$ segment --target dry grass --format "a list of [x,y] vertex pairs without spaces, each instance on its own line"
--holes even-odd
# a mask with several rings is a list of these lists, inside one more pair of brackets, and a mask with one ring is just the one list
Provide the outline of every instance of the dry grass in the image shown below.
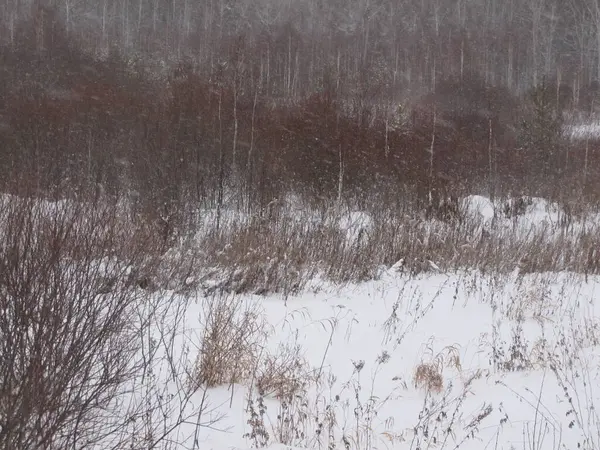
[[[442,271],[469,268],[506,273],[519,266],[521,273],[563,270],[597,273],[599,265],[597,260],[598,234],[589,228],[583,233],[574,236],[565,228],[562,237],[547,228],[525,237],[517,230],[505,229],[497,233],[481,234],[481,224],[465,215],[446,220],[421,218],[410,210],[385,207],[368,213],[373,222],[351,237],[338,224],[345,213],[326,209],[321,213],[284,211],[275,219],[268,221],[252,218],[228,224],[217,231],[208,224],[208,230],[198,242],[188,241],[163,253],[148,246],[148,253],[159,259],[158,263],[142,252],[112,285],[99,277],[96,281],[103,291],[125,287],[136,295],[146,295],[149,289],[138,289],[149,272],[159,286],[187,285],[187,278],[193,278],[189,290],[198,282],[211,292],[203,303],[201,340],[191,379],[193,389],[251,381],[259,396],[275,398],[282,403],[281,422],[275,438],[282,442],[306,440],[305,434],[299,437],[295,433],[313,428],[325,433],[326,424],[335,422],[335,413],[342,414],[335,401],[328,399],[327,408],[317,412],[317,423],[310,423],[308,418],[317,407],[304,402],[310,390],[319,384],[297,345],[283,343],[273,354],[264,350],[269,331],[258,303],[244,301],[238,294],[280,292],[287,294],[299,293],[316,274],[336,282],[351,282],[374,278],[401,258],[406,262],[396,268],[406,276],[416,276],[426,271]],[[49,241],[64,253],[65,259],[77,264],[91,263],[104,254],[115,255],[118,250],[131,257],[147,235],[126,232],[116,223],[110,233],[95,235],[96,244],[79,240],[91,233],[99,223],[81,221],[73,230],[74,241],[58,240],[66,231],[58,225],[68,217],[68,211],[60,211],[39,221],[39,233],[26,237],[33,243]],[[450,387],[444,376],[448,369],[462,372],[458,349],[449,346],[436,354],[429,345],[413,373],[414,387],[437,395]],[[502,312],[510,319],[519,321],[524,317],[545,318],[554,308],[547,293],[549,280],[529,290],[523,289]],[[518,327],[496,366],[504,370],[526,370],[532,367],[531,360],[541,365],[547,357],[542,341],[530,351]],[[29,265],[47,259],[53,262],[53,254],[41,248],[43,259],[27,260]],[[356,442],[363,443],[372,438],[357,435]],[[370,403],[363,401],[364,411],[370,411]],[[595,340],[594,330],[584,340]],[[28,271],[14,270],[23,278]],[[15,255],[6,254],[5,265]],[[180,260],[188,261],[185,265],[173,264]],[[157,276],[156,267],[165,269]],[[14,241],[15,248],[20,248],[21,242]],[[111,225],[111,217],[104,218]]]
[[213,296],[205,300],[202,319],[202,335],[199,352],[192,378],[193,386],[203,385],[210,387],[239,382],[250,379],[254,371],[267,335],[266,323],[261,311],[256,303],[249,303],[237,296],[224,294]]
[[443,376],[438,365],[434,363],[421,363],[415,368],[414,379],[415,388],[422,388],[430,392],[440,393],[443,389],[444,385],[443,380]]
[[428,392],[439,393],[444,389],[444,369],[447,368],[453,369],[462,375],[462,369],[459,352],[457,348],[453,346],[444,347],[440,352],[434,354],[433,347],[433,343],[431,340],[425,347],[423,358],[426,361],[421,361],[416,367],[413,375],[413,379],[415,387],[424,389]]
[[267,354],[261,362],[257,370],[255,384],[259,395],[268,397],[273,396],[280,400],[289,400],[307,388],[307,387],[315,378],[309,367],[308,363],[301,353],[302,349],[297,345],[293,345],[289,344],[280,344],[276,352],[272,354]]
[[335,283],[359,282],[378,278],[384,270],[402,260],[403,264],[394,267],[411,277],[426,272],[442,272],[466,269],[476,269],[486,272],[509,273],[517,268],[524,273],[568,271],[591,274],[600,273],[600,234],[594,224],[574,230],[572,223],[557,223],[529,230],[517,227],[496,226],[462,213],[447,220],[425,219],[416,207],[408,205],[374,205],[362,213],[370,219],[370,223],[348,230],[339,224],[351,217],[350,209],[340,210],[330,206],[320,210],[283,208],[277,218],[266,221],[255,217],[230,223],[217,232],[208,224],[197,244],[201,254],[202,283],[207,290],[223,290],[227,292],[265,294],[274,292],[290,295],[300,292],[317,276]]

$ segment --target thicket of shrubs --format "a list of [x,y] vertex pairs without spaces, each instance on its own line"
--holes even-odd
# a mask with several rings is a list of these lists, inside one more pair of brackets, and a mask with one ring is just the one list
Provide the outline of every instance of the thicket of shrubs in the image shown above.
[[320,91],[294,98],[266,96],[262,94],[257,67],[231,49],[230,56],[211,79],[199,76],[192,65],[182,62],[178,67],[157,73],[145,60],[122,56],[115,50],[104,59],[88,54],[70,39],[50,13],[46,19],[43,51],[37,47],[34,27],[21,26],[15,48],[1,48],[0,135],[2,190],[50,197],[53,192],[102,193],[129,198],[150,221],[158,224],[165,237],[185,219],[181,216],[189,205],[212,208],[225,202],[262,214],[273,201],[292,191],[314,205],[340,197],[366,207],[377,192],[379,202],[410,201],[422,207],[431,202],[430,194],[441,198],[473,192],[495,195],[529,193],[565,201],[585,195],[588,200],[596,200],[599,161],[598,142],[572,144],[564,139],[561,130],[566,88],[550,81],[519,97],[499,87],[489,86],[475,75],[439,81],[435,93],[393,105],[383,105],[362,96],[340,96],[332,79],[324,79]]

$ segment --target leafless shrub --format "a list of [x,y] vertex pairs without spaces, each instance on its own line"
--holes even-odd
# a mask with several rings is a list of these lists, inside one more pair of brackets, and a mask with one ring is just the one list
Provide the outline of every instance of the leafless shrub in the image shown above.
[[106,428],[116,408],[116,400],[125,395],[125,386],[140,368],[135,357],[139,349],[132,325],[135,321],[135,309],[144,301],[145,293],[125,284],[131,267],[142,264],[145,258],[141,248],[122,250],[111,219],[113,212],[98,203],[89,209],[77,204],[46,211],[38,200],[4,199],[0,212],[2,240],[0,247],[0,381],[0,448],[77,448],[90,447],[105,435],[115,431],[124,424],[114,424],[115,429]]
[[205,427],[214,428],[225,416],[224,412],[211,404],[208,387],[190,383],[193,373],[193,366],[189,358],[196,344],[193,336],[186,332],[186,318],[189,302],[179,294],[169,295],[168,291],[161,290],[147,299],[137,312],[139,326],[135,329],[140,347],[138,357],[140,361],[141,369],[129,384],[130,397],[123,407],[122,415],[127,421],[120,434],[107,441],[102,448],[148,449],[153,448],[169,450],[176,449],[185,441],[187,448],[197,449],[202,447],[200,440],[201,430]]
[[[139,273],[150,274],[157,265],[152,250],[153,243],[138,234],[138,230],[111,202],[49,202],[39,199],[2,196],[0,204],[0,403],[0,447],[25,449],[52,448],[82,449],[87,448],[168,448],[174,444],[171,434],[192,417],[198,427],[216,422],[219,416],[203,417],[208,410],[208,402],[204,397],[192,407],[188,400],[199,391],[180,389],[187,373],[184,355],[176,355],[172,350],[185,309],[185,302],[170,302],[167,296],[155,296],[139,286]],[[168,382],[157,375],[160,367],[169,369],[172,381]],[[172,395],[172,382],[178,386],[177,395]]]
[[280,344],[277,350],[272,354],[267,354],[260,363],[256,376],[255,383],[259,396],[270,396],[272,395],[281,400],[289,400],[308,387],[314,376],[311,372],[307,362],[301,353],[301,349],[298,345],[284,344]]

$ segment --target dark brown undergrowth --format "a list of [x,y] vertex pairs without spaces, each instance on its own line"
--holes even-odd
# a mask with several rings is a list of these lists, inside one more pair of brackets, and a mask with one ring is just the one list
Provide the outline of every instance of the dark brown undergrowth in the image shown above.
[[[3,84],[0,135],[0,190],[38,199],[75,201],[84,204],[99,196],[123,204],[137,234],[125,243],[152,242],[152,254],[162,255],[164,279],[174,275],[163,261],[184,247],[203,254],[203,271],[218,267],[219,285],[236,292],[268,292],[286,285],[285,291],[297,291],[314,269],[337,281],[369,279],[380,273],[380,268],[404,259],[414,273],[430,268],[484,267],[509,268],[526,259],[528,267],[583,270],[594,237],[540,248],[525,259],[523,243],[515,236],[500,236],[467,221],[458,209],[458,199],[470,193],[484,193],[490,197],[542,196],[563,206],[569,217],[580,217],[598,202],[600,157],[596,142],[567,142],[561,134],[563,104],[555,101],[552,85],[543,83],[519,97],[474,75],[440,79],[434,93],[383,105],[376,96],[350,95],[325,78],[318,90],[285,98],[264,92],[256,80],[260,74],[233,50],[231,64],[222,64],[208,77],[186,62],[159,75],[140,60],[122,57],[115,49],[102,60],[82,51],[57,22],[48,31],[52,49],[37,51],[31,34],[19,46],[1,49],[5,73],[15,82]],[[338,226],[340,206],[370,214],[373,223],[352,239]],[[214,213],[210,233],[194,242],[202,211]],[[229,210],[243,211],[252,220],[229,227],[226,215]],[[293,193],[305,215],[286,210],[284,203]],[[193,278],[186,269],[175,276],[182,280]],[[144,276],[143,286],[156,285]]]
[[167,246],[186,227],[188,206],[214,208],[233,203],[239,208],[264,217],[272,203],[293,191],[311,205],[324,205],[339,197],[368,206],[375,191],[395,192],[424,209],[443,198],[484,191],[492,196],[528,194],[542,196],[563,203],[574,201],[597,202],[599,154],[596,141],[583,144],[563,141],[560,131],[562,109],[557,109],[552,87],[543,85],[520,97],[485,83],[475,75],[440,80],[436,93],[390,105],[344,94],[325,79],[321,90],[287,99],[267,95],[248,81],[258,75],[242,61],[220,67],[209,79],[184,62],[168,76],[158,76],[142,61],[120,56],[116,50],[100,61],[81,50],[55,23],[51,32],[52,51],[34,51],[26,45],[2,49],[3,69],[14,83],[3,85],[0,136],[0,189],[14,193],[33,192],[36,197],[48,197],[53,191],[68,192],[75,197],[95,193],[129,199],[137,214],[143,216]]

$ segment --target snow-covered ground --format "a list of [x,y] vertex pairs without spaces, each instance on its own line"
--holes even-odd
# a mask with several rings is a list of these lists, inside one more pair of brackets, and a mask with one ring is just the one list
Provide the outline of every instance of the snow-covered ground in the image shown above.
[[[600,449],[600,419],[596,409],[600,402],[600,277],[569,273],[521,273],[519,267],[506,274],[473,270],[444,272],[431,260],[431,271],[414,275],[399,262],[383,268],[377,280],[338,286],[316,276],[297,295],[224,294],[190,283],[186,292],[159,290],[137,313],[152,324],[150,334],[142,333],[144,370],[115,407],[117,422],[131,411],[149,410],[144,423],[129,421],[123,433],[148,440],[159,439],[177,449],[334,449],[360,450],[383,449],[514,449],[519,450]],[[541,199],[524,199],[519,205],[494,204],[481,195],[463,198],[459,206],[488,233],[503,233],[526,241],[542,234],[550,246],[555,235],[577,240],[582,233],[597,233],[597,217],[591,214],[584,221],[567,216],[558,206]],[[326,218],[353,244],[373,231],[375,219],[363,211],[348,211],[346,215]],[[212,373],[223,378],[216,386],[196,385],[199,367],[211,371],[202,355],[214,348],[221,349],[212,355],[227,362]],[[244,214],[236,217],[224,210],[222,226],[250,221]]]
[[[181,426],[176,437],[182,448],[243,449],[260,447],[310,449],[332,448],[361,449],[503,449],[544,450],[600,448],[600,418],[595,410],[600,400],[600,277],[569,273],[520,274],[518,267],[510,274],[481,273],[477,270],[443,273],[439,270],[414,276],[404,272],[401,262],[383,270],[380,279],[340,287],[315,278],[298,296],[237,296],[238,303],[256,314],[266,337],[255,356],[255,368],[246,380],[198,391],[193,398],[209,400],[210,411],[203,419],[219,418],[211,427]],[[477,195],[461,200],[461,207],[489,230],[522,229],[524,238],[545,229],[547,240],[564,228],[561,208],[542,199],[527,199],[518,215],[507,218],[505,208]],[[179,321],[178,341],[189,364],[197,364],[200,348],[207,345],[202,331],[209,318],[207,304],[227,297],[197,295],[186,307],[184,318]],[[290,366],[282,373],[280,382],[293,390],[280,398],[273,392],[260,392],[260,378],[267,360]],[[370,230],[372,220],[366,213],[352,212],[338,223],[351,241]],[[572,237],[591,226],[577,222]]]
[[[283,344],[298,346],[306,363],[297,370],[308,382],[283,404],[267,394],[259,424],[268,435],[262,443],[275,448],[281,443],[299,448],[414,449],[418,448],[519,449],[600,448],[600,425],[594,406],[599,403],[600,313],[596,300],[600,293],[600,279],[568,274],[513,275],[501,277],[476,272],[428,275],[412,279],[391,270],[379,280],[340,288],[324,284],[296,297],[248,297],[243,300],[257,304],[270,329],[265,354],[277,354]],[[208,400],[223,417],[213,428],[199,430],[200,448],[213,449],[251,448],[260,439],[251,439],[249,399],[258,410],[258,394],[249,382],[208,389]],[[189,304],[181,330],[195,349],[201,346],[202,297]],[[180,431],[181,448],[192,447],[183,427]],[[194,359],[193,350],[186,357]]]
[[[211,428],[181,427],[178,437],[183,449],[192,447],[192,433],[198,447],[218,450],[262,447],[315,449],[326,448],[367,449],[525,449],[600,448],[600,421],[595,409],[599,401],[600,337],[599,278],[567,273],[520,274],[518,268],[510,275],[486,274],[474,271],[422,274],[416,277],[403,273],[401,263],[383,271],[379,280],[339,287],[315,279],[303,293],[295,296],[240,296],[238,301],[260,314],[269,333],[257,357],[253,376],[242,382],[206,389],[213,417],[220,419]],[[563,213],[558,207],[542,199],[527,199],[517,217],[507,217],[502,205],[493,205],[486,197],[470,196],[460,202],[465,212],[491,230],[522,229],[524,238],[542,229],[549,231],[547,239],[564,228]],[[202,327],[206,320],[208,297],[198,296],[188,307],[179,334],[188,360],[194,363],[203,344]],[[285,381],[296,389],[282,399],[257,387],[263,362],[280,356],[282,360],[298,364],[287,371]],[[352,212],[337,223],[351,241],[371,229],[371,219],[366,213]],[[575,224],[576,230],[587,225]]]

